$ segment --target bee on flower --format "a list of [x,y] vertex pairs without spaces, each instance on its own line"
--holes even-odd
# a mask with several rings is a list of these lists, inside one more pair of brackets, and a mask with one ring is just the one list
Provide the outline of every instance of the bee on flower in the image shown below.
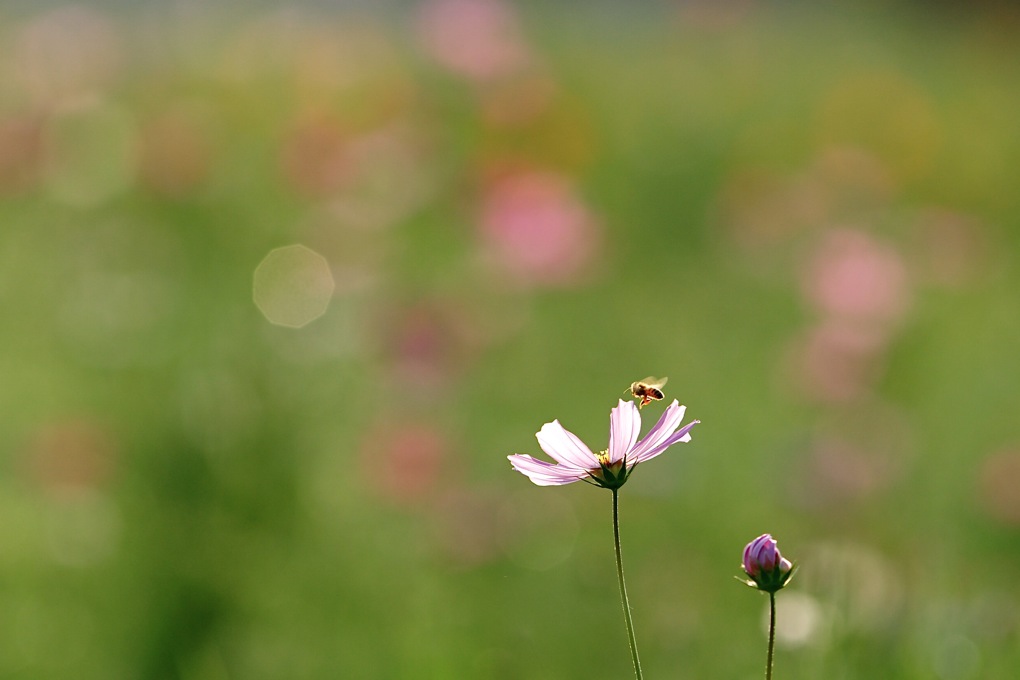
[[668,377],[660,378],[648,377],[640,381],[636,381],[632,383],[629,389],[633,397],[639,400],[638,406],[640,410],[644,406],[650,404],[652,400],[661,401],[665,396],[662,389],[668,381]]

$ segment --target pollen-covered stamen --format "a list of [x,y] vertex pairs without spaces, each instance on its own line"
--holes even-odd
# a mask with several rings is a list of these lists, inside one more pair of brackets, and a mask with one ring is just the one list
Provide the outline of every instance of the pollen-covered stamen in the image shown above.
[[588,470],[588,475],[594,480],[596,484],[605,488],[619,488],[626,480],[629,475],[626,466],[626,460],[612,462],[608,451],[602,451],[594,455],[599,463],[600,467]]
[[600,464],[600,471],[607,471],[613,473],[614,475],[620,471],[625,466],[625,460],[616,461],[615,463],[611,462],[610,456],[608,450],[604,450],[595,454],[597,459]]

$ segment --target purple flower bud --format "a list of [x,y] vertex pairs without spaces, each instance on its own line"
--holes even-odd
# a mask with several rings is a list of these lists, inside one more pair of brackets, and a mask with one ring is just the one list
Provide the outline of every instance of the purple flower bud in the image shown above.
[[792,575],[794,565],[788,560],[782,557],[775,541],[770,534],[763,534],[745,546],[743,554],[743,569],[750,578],[749,585],[768,592],[775,592],[784,587]]

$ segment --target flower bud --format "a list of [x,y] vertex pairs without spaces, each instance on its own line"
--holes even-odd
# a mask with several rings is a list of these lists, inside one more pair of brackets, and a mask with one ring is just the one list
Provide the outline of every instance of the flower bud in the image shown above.
[[793,575],[794,565],[788,560],[782,557],[775,541],[770,534],[763,534],[748,544],[745,548],[743,554],[743,569],[750,578],[746,583],[750,586],[764,591],[774,593],[784,587]]

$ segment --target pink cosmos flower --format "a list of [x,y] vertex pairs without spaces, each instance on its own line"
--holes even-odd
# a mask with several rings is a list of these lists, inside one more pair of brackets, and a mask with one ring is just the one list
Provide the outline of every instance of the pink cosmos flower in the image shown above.
[[508,456],[514,469],[528,476],[537,486],[562,485],[578,481],[585,481],[605,488],[616,489],[623,485],[635,466],[657,456],[675,443],[691,441],[690,431],[699,421],[695,420],[678,429],[687,408],[674,400],[647,435],[639,441],[641,422],[639,410],[631,401],[620,400],[618,406],[612,409],[610,419],[610,437],[608,450],[595,454],[579,439],[556,420],[543,426],[536,436],[541,447],[556,463],[537,460],[528,455],[516,454]]

